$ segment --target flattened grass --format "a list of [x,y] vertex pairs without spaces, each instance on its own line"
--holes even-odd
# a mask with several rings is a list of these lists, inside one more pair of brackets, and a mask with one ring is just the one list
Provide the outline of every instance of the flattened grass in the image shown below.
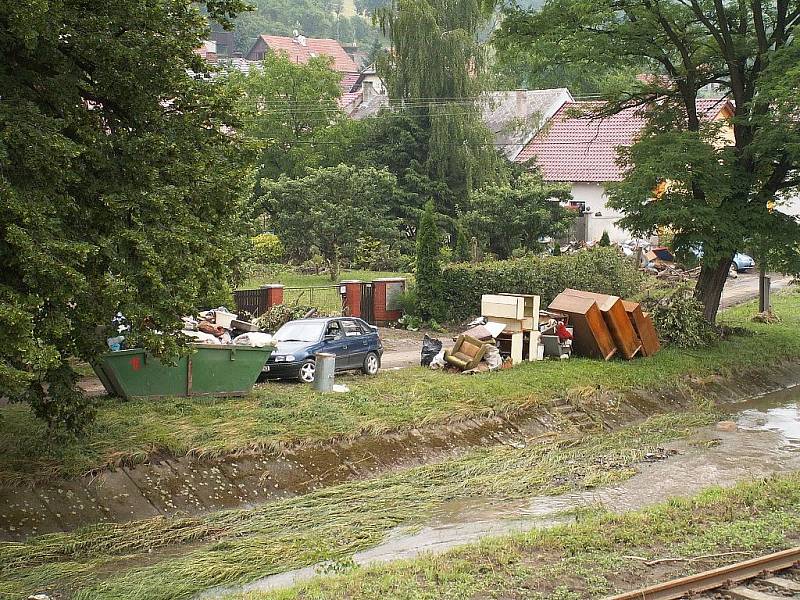
[[358,551],[377,545],[394,526],[419,524],[427,518],[434,506],[455,498],[489,497],[515,499],[535,494],[554,494],[593,486],[600,480],[609,483],[629,478],[645,454],[667,441],[685,436],[714,417],[707,412],[657,416],[640,425],[575,441],[555,440],[522,448],[500,446],[474,451],[461,458],[415,468],[372,480],[355,482],[327,488],[299,497],[265,504],[249,510],[224,511],[190,518],[157,518],[126,524],[101,524],[68,533],[44,535],[24,543],[0,543],[0,596],[18,597],[44,590],[67,592],[74,598],[127,600],[137,598],[152,600],[185,598],[213,586],[239,583],[328,560],[343,561]]
[[752,303],[727,311],[722,318],[725,324],[748,328],[754,335],[734,337],[710,348],[687,351],[670,347],[650,359],[605,362],[583,359],[524,364],[512,370],[472,377],[450,375],[418,368],[382,373],[374,378],[347,376],[350,393],[318,396],[306,385],[269,383],[259,387],[247,398],[210,400],[190,399],[120,401],[104,400],[99,407],[97,420],[85,436],[76,440],[55,440],[24,405],[0,406],[0,482],[58,475],[69,477],[109,464],[138,462],[157,452],[179,457],[191,453],[214,455],[250,448],[279,448],[282,444],[311,443],[457,420],[507,411],[588,389],[620,390],[656,388],[673,384],[685,377],[737,372],[800,357],[800,293],[795,290],[775,295],[774,305],[783,322],[767,325],[749,322],[756,309]]
[[[325,600],[329,599],[370,600],[377,598],[392,600],[503,598],[510,599],[573,599],[601,597],[774,551],[796,545],[800,536],[800,473],[742,484],[730,489],[712,488],[691,499],[672,499],[654,508],[618,515],[603,511],[582,513],[578,524],[487,540],[441,555],[359,569],[334,577],[322,577],[295,588],[268,593],[229,594],[225,600]],[[645,564],[648,559],[705,557],[712,558]]]

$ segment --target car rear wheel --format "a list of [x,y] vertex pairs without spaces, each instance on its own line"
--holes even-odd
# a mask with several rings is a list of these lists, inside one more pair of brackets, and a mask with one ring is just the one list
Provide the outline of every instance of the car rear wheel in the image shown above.
[[370,376],[375,375],[378,371],[380,367],[380,360],[377,354],[373,352],[367,354],[364,360],[362,371],[365,374]]
[[302,382],[307,383],[311,383],[314,381],[315,371],[315,361],[312,359],[308,359],[302,363],[299,372],[299,378]]

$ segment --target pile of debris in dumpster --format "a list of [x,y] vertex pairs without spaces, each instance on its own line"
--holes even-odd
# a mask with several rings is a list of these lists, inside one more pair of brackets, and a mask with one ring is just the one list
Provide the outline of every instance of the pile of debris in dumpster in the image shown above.
[[487,372],[512,367],[525,361],[539,361],[549,358],[568,360],[573,354],[607,361],[617,355],[628,360],[638,356],[652,356],[660,350],[660,343],[651,316],[642,310],[640,304],[609,295],[570,289],[566,289],[553,300],[546,310],[542,310],[540,296],[517,294],[495,294],[482,296],[481,317],[469,324],[464,332],[455,338],[453,347],[445,348],[442,342],[425,336],[420,365],[436,369],[467,374]]
[[[196,344],[225,345],[236,345],[262,348],[272,345],[272,336],[259,330],[258,326],[250,322],[238,319],[238,315],[230,312],[224,307],[199,312],[196,316],[186,316],[182,318],[183,326],[181,333]],[[127,349],[125,335],[130,329],[123,316],[119,314],[114,318],[113,323],[116,327],[118,335],[107,339],[107,345],[112,352]]]
[[183,334],[199,343],[208,344],[231,344],[255,347],[264,347],[272,345],[272,336],[259,330],[258,326],[248,321],[238,320],[238,315],[231,313],[224,307],[198,313],[197,317],[186,317],[182,319],[184,323]]

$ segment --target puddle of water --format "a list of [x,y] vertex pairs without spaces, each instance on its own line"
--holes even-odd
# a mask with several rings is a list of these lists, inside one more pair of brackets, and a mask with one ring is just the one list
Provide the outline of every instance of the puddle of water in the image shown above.
[[[800,470],[800,388],[794,388],[731,406],[729,410],[737,426],[736,431],[722,431],[715,426],[699,429],[691,438],[666,445],[678,454],[667,460],[641,465],[639,474],[616,486],[555,496],[540,496],[514,501],[486,498],[457,499],[440,505],[425,525],[417,528],[399,528],[391,532],[382,544],[353,555],[353,563],[363,566],[417,557],[422,554],[439,553],[488,537],[549,527],[572,520],[567,513],[581,508],[601,505],[610,510],[621,512],[645,508],[659,503],[670,497],[693,495],[712,485],[730,486],[744,480]],[[198,599],[216,598],[233,593],[276,590],[306,581],[325,572],[325,565],[316,565],[266,577],[239,588],[215,588],[198,595]]]

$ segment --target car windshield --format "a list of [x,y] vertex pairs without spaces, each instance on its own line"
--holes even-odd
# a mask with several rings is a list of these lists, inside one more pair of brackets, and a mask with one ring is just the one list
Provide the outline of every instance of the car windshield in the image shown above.
[[279,342],[316,342],[320,340],[325,323],[318,321],[294,321],[286,324],[276,332],[274,339]]

